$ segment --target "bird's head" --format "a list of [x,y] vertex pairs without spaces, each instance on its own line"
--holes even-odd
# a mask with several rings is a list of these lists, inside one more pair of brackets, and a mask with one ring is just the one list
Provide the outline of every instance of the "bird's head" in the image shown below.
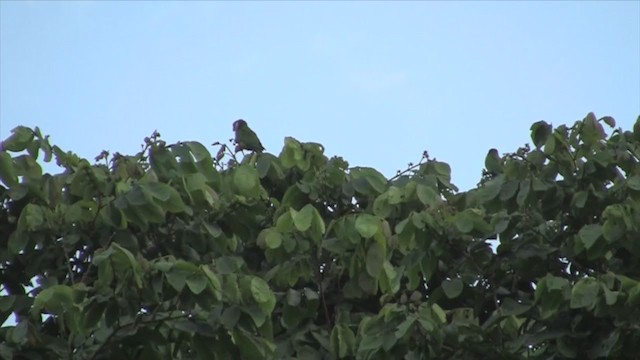
[[240,120],[236,120],[233,124],[233,131],[237,131],[241,128],[246,126],[248,124],[242,119],[238,119]]

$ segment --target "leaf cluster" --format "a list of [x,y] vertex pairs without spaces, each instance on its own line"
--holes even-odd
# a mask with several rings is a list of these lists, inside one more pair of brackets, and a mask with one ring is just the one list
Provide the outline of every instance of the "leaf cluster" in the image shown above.
[[[194,141],[167,144],[154,132],[140,152],[131,156],[103,152],[94,163],[52,145],[38,128],[17,127],[0,148],[0,282],[0,322],[14,315],[17,324],[0,328],[0,357],[8,359],[338,359],[407,359],[634,358],[640,332],[640,117],[631,131],[622,131],[611,117],[597,118],[592,113],[570,126],[537,122],[530,127],[533,144],[501,156],[493,151],[478,187],[462,193],[451,182],[450,166],[427,156],[389,180],[374,168],[352,167],[341,157],[327,158],[322,145],[286,138],[281,154],[251,153],[239,160],[222,144],[214,158],[204,145]],[[57,174],[44,173],[40,163],[55,160],[62,170]]]

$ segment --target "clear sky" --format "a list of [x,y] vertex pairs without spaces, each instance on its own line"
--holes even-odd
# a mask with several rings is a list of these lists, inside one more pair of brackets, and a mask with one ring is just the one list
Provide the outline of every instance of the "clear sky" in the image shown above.
[[502,152],[513,151],[530,140],[529,127],[534,121],[545,120],[557,125],[576,121],[592,110],[597,116],[612,115],[623,128],[629,129],[640,113],[640,1],[560,2],[123,2],[0,1],[0,138],[6,138],[15,125],[39,126],[57,145],[91,159],[104,149],[126,153],[138,151],[144,138],[156,128],[167,141],[194,140],[207,144],[232,137],[231,122],[243,117],[258,134],[268,151],[279,154],[285,136],[324,144],[328,155],[341,155],[353,166],[373,166],[388,175],[419,159],[423,150],[452,166],[454,183],[465,190],[477,184],[487,149],[495,147]]

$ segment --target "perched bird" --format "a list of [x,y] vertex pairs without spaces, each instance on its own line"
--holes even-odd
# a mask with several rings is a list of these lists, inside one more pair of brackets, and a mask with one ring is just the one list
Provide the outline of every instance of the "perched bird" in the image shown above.
[[236,144],[235,152],[238,152],[242,150],[255,151],[253,152],[261,153],[264,149],[264,148],[254,131],[250,129],[245,120],[239,119],[233,123],[233,130],[235,133],[235,140]]
[[489,151],[485,159],[485,167],[488,172],[495,175],[499,174],[503,172],[503,165],[501,157],[500,157],[497,149],[493,148],[489,150]]

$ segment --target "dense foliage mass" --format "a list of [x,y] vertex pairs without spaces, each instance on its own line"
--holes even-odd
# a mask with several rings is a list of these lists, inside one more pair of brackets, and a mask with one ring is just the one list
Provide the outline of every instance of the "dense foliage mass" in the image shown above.
[[[9,359],[405,359],[636,358],[640,340],[640,117],[631,132],[616,128],[611,116],[598,119],[591,113],[570,127],[537,122],[531,128],[532,145],[502,156],[490,151],[479,187],[460,193],[450,181],[450,166],[424,155],[422,160],[389,180],[373,168],[351,167],[341,157],[326,158],[322,145],[286,138],[280,155],[252,152],[238,158],[222,144],[214,158],[200,142],[184,142],[168,145],[155,133],[141,152],[133,156],[101,154],[94,163],[51,145],[38,129],[19,127],[2,144],[0,158],[1,322],[15,314],[15,325],[0,328],[0,358]],[[39,155],[47,163],[54,158],[63,170],[57,174],[42,173]]]

